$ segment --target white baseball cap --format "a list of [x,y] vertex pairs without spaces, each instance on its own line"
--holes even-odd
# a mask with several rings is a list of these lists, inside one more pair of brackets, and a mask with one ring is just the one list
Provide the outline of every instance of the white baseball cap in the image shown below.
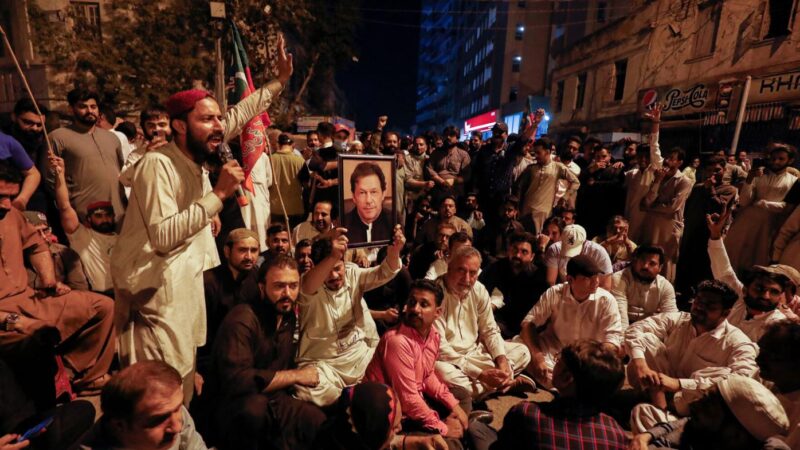
[[581,225],[572,224],[566,226],[562,232],[561,237],[561,256],[564,257],[571,258],[581,254],[583,245],[586,240],[587,236],[585,229]]

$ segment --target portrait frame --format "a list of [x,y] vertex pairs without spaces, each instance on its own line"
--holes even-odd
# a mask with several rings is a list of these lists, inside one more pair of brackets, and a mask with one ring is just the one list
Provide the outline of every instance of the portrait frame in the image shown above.
[[[348,248],[377,247],[392,244],[394,227],[398,224],[396,186],[396,156],[352,154],[339,154],[338,159],[339,199],[339,218],[340,226],[348,229]],[[352,181],[356,183],[380,170],[386,187],[383,191],[383,200],[377,212],[373,203],[364,200],[358,207],[351,185],[351,177],[360,165],[359,171],[363,176]],[[368,227],[363,218],[364,214],[368,217],[372,226]],[[379,174],[372,184],[377,185],[380,178]],[[367,231],[369,227],[369,238]]]

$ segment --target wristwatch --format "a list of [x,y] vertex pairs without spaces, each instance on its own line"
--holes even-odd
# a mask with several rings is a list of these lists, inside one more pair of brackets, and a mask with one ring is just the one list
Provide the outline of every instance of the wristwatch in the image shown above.
[[6,317],[5,321],[3,323],[2,330],[7,332],[14,331],[19,320],[20,316],[16,313],[9,313]]

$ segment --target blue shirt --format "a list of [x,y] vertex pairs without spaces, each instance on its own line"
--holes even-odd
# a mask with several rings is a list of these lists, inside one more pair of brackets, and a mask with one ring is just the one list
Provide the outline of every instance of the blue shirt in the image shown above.
[[17,140],[10,136],[1,132],[0,133],[0,160],[10,160],[15,167],[20,170],[26,171],[32,168],[34,164],[22,145]]

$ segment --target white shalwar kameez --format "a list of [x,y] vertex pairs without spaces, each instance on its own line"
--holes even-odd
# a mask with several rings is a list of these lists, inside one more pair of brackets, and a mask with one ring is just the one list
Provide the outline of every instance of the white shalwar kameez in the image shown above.
[[[713,330],[698,335],[691,321],[691,314],[684,312],[658,314],[632,324],[625,333],[625,343],[627,351],[632,360],[643,359],[651,369],[679,380],[681,389],[675,396],[676,409],[680,415],[688,415],[687,405],[701,396],[701,392],[732,373],[752,377],[758,370],[755,360],[759,348],[740,330],[725,319]],[[658,423],[674,419],[674,416],[650,404],[645,403],[636,406],[631,415],[631,425],[634,433],[642,433]]]
[[460,298],[446,289],[443,276],[437,280],[445,294],[442,305],[443,313],[434,324],[441,338],[439,358],[434,368],[445,383],[465,389],[474,399],[493,390],[479,381],[478,377],[484,369],[496,368],[495,359],[500,356],[505,356],[515,376],[522,372],[530,362],[530,353],[524,344],[504,341],[494,318],[489,294],[484,285],[477,281],[464,298]]
[[376,326],[362,293],[382,286],[393,279],[402,265],[399,259],[394,263],[398,270],[393,270],[385,259],[378,267],[363,269],[354,264],[346,263],[344,287],[333,292],[323,285],[313,294],[301,293],[298,300],[299,346],[297,361],[299,367],[314,365],[319,372],[319,384],[315,387],[296,386],[296,398],[312,402],[321,407],[329,405],[336,401],[345,387],[357,384],[363,377],[379,341]]

